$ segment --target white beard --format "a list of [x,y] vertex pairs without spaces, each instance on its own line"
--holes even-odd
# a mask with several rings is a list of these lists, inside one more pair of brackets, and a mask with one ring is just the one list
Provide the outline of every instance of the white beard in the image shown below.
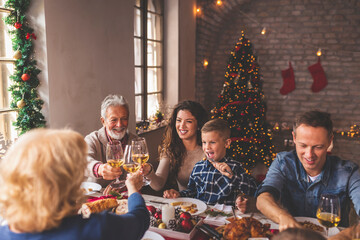
[[109,136],[113,139],[120,140],[125,136],[126,132],[127,129],[125,128],[124,127],[120,133],[116,133],[111,130],[112,131],[108,131]]

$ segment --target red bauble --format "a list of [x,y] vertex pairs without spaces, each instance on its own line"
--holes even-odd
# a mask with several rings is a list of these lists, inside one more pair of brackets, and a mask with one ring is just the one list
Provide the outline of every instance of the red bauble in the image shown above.
[[184,213],[181,213],[179,217],[181,218],[179,219],[190,220],[191,218],[191,214],[187,212],[182,212]]
[[189,232],[191,231],[194,225],[193,224],[191,221],[192,220],[185,219],[181,222],[181,226],[184,231],[188,233]]
[[148,210],[151,214],[152,215],[154,215],[156,212],[156,208],[153,206],[146,206]]
[[16,22],[14,25],[14,26],[16,29],[20,29],[22,26],[23,25],[19,22]]
[[21,78],[23,81],[28,81],[30,79],[30,75],[26,73],[22,75]]

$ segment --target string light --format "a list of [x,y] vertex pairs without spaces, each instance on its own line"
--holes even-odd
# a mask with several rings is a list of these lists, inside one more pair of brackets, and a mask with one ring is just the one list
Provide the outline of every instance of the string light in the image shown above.
[[220,6],[224,3],[220,0],[217,0],[216,4],[219,6]]
[[198,7],[196,9],[196,14],[199,15],[201,14],[201,9],[202,8]]
[[264,27],[261,32],[262,35],[265,35],[266,33],[266,27]]
[[316,54],[316,55],[320,57],[322,54],[321,48],[319,48]]
[[203,67],[206,69],[209,64],[208,60],[206,59],[204,59],[203,62]]

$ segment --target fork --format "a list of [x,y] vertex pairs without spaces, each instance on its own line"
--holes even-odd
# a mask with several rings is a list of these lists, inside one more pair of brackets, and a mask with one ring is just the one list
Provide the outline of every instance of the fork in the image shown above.
[[[214,163],[216,163],[213,159],[209,158],[204,158],[207,159],[211,162]],[[233,175],[233,173],[232,173],[225,169],[225,170],[228,174]]]

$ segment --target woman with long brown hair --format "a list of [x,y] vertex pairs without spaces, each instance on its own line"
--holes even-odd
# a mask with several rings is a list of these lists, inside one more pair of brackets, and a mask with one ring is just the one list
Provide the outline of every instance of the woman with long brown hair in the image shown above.
[[176,105],[169,120],[169,122],[166,128],[163,141],[159,149],[160,157],[159,165],[155,173],[150,164],[146,164],[143,169],[143,174],[151,181],[150,186],[154,190],[158,191],[164,188],[166,182],[171,182],[171,178],[176,179],[178,190],[183,190],[187,188],[188,180],[195,163],[201,160],[204,156],[201,146],[201,134],[200,129],[208,119],[208,115],[205,109],[197,102],[187,100]]

